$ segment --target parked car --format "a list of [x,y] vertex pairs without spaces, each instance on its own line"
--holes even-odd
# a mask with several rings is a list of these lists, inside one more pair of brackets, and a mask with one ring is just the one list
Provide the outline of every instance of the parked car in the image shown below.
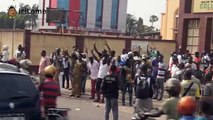
[[40,97],[39,92],[36,88],[32,80],[30,75],[23,72],[20,72],[15,66],[8,64],[4,63],[0,63],[0,120],[40,120]]

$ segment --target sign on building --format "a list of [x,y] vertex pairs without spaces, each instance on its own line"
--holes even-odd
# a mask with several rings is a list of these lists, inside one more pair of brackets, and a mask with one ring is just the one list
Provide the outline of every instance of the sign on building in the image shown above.
[[193,4],[192,11],[195,13],[202,13],[209,12],[213,12],[213,0],[193,0]]

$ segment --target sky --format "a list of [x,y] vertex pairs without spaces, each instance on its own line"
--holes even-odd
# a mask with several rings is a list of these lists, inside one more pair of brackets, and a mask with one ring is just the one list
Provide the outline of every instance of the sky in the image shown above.
[[[158,22],[154,23],[154,25],[156,28],[160,28],[161,18],[161,13],[164,13],[166,8],[166,0],[128,0],[127,14],[128,13],[129,13],[133,15],[138,19],[139,17],[143,18],[144,22],[144,24],[149,25],[151,25],[150,21],[149,23],[149,18],[151,15],[155,15],[158,16],[159,20]],[[23,3],[28,4],[32,6],[34,4],[38,4],[39,0],[0,0],[0,11],[7,11],[8,7],[11,5],[16,6],[14,5],[19,6],[20,3]]]

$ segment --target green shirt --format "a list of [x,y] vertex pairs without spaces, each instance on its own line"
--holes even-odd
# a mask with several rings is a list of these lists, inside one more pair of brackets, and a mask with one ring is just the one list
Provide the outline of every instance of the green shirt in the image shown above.
[[167,120],[174,119],[175,120],[179,120],[180,117],[177,110],[177,106],[179,99],[178,97],[172,97],[168,99],[164,102],[162,109],[163,113],[165,113],[167,116]]

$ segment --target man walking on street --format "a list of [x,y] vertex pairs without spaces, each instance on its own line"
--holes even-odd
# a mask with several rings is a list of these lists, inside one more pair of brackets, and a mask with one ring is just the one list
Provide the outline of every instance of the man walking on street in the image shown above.
[[110,69],[111,73],[110,74],[105,76],[103,82],[102,87],[101,85],[101,90],[104,95],[106,99],[105,110],[105,120],[109,120],[109,114],[111,109],[112,109],[113,115],[113,120],[118,120],[118,100],[119,92],[118,94],[119,88],[118,75],[116,73],[116,66],[114,65],[112,65]]

